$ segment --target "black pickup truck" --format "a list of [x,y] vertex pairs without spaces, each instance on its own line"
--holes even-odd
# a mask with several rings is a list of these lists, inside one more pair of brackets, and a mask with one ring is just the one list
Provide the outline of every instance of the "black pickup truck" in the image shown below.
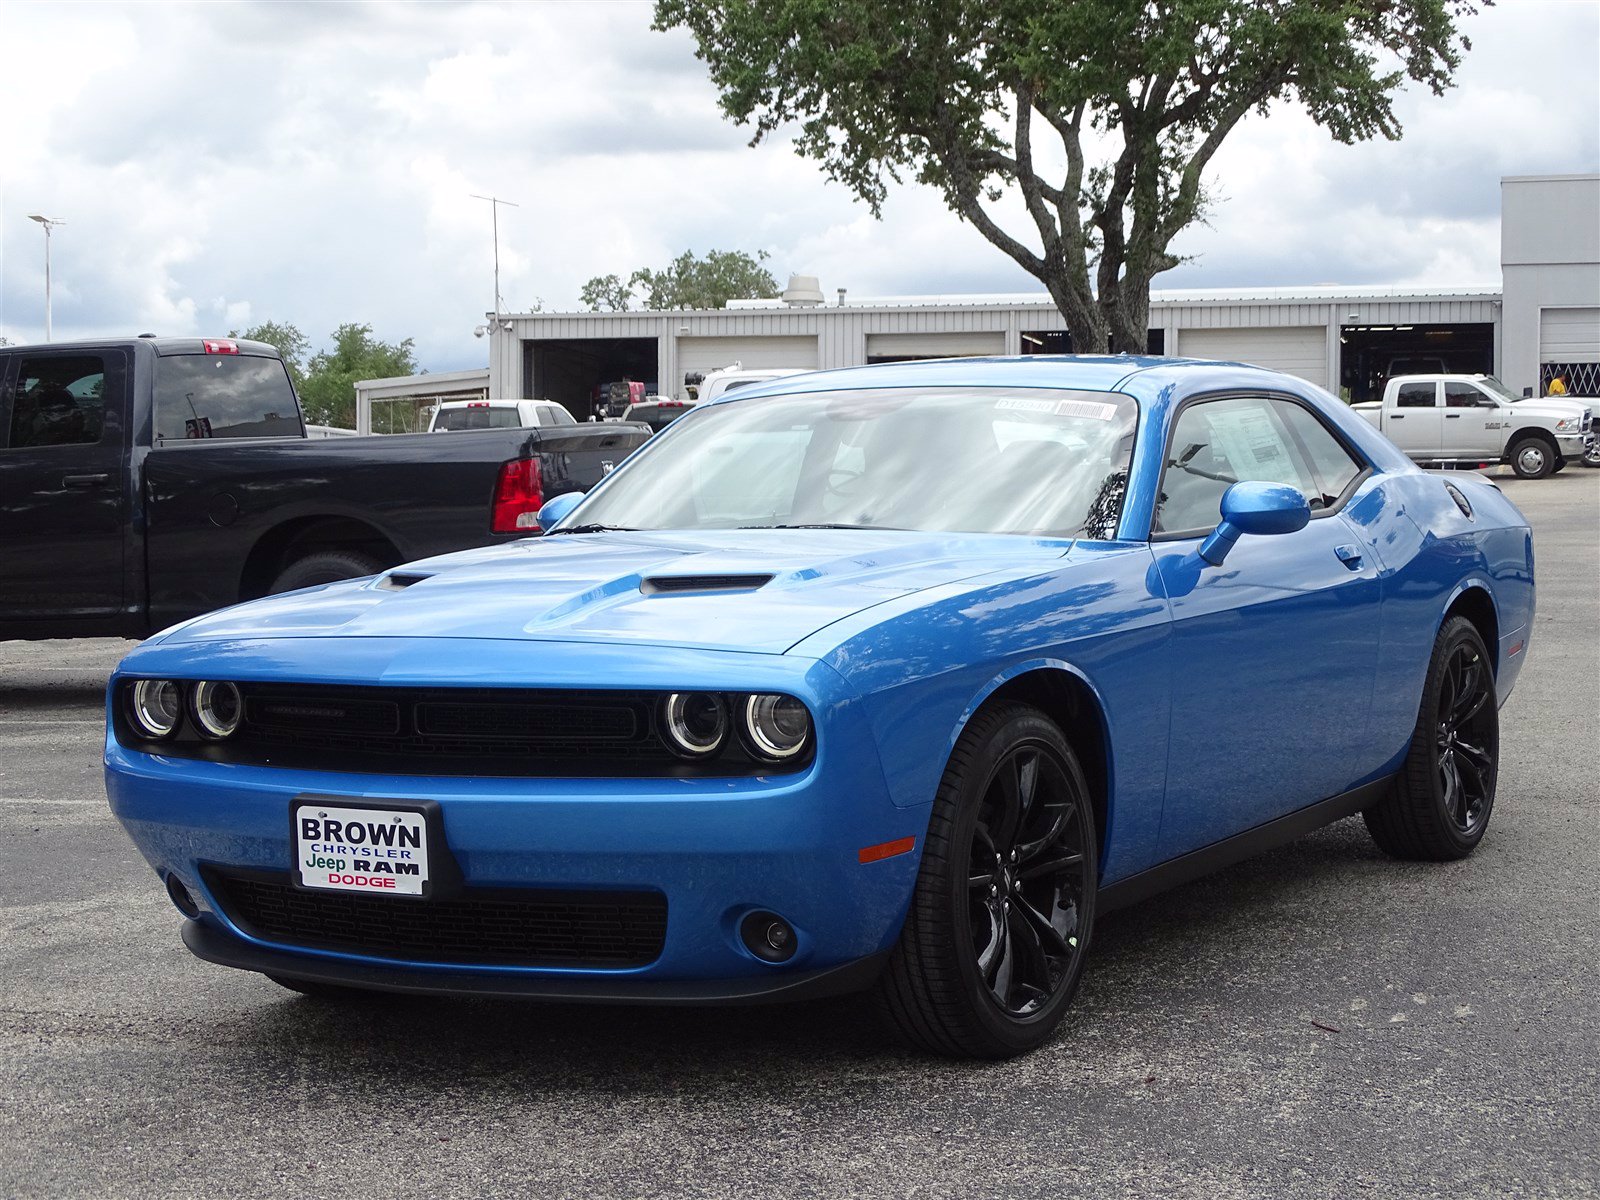
[[651,434],[647,426],[600,424],[328,439],[308,439],[296,395],[277,349],[261,343],[223,339],[140,338],[0,348],[0,639],[96,636],[141,637],[187,617],[260,595],[371,573],[416,558],[538,533],[534,515],[546,496],[589,488]]

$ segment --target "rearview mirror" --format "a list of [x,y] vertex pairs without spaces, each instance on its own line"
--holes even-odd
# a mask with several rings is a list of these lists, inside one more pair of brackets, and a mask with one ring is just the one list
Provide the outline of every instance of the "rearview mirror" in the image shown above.
[[546,501],[536,515],[541,531],[547,531],[572,511],[584,497],[584,492],[575,491],[560,494]]
[[1221,565],[1242,534],[1269,535],[1295,532],[1305,527],[1310,518],[1309,504],[1304,494],[1290,485],[1251,481],[1232,484],[1223,495],[1220,508],[1222,520],[1197,550],[1199,557],[1213,566]]

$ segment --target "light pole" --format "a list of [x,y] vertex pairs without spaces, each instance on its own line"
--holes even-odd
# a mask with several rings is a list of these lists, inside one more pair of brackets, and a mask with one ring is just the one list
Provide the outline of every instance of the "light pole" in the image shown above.
[[52,228],[65,224],[64,220],[31,213],[28,218],[39,223],[43,229],[45,237],[45,343],[52,341],[51,268],[50,240]]
[[485,200],[491,204],[494,245],[494,321],[498,326],[502,305],[499,283],[498,244],[498,210],[499,206],[520,207],[516,203],[489,196],[469,194],[471,198]]

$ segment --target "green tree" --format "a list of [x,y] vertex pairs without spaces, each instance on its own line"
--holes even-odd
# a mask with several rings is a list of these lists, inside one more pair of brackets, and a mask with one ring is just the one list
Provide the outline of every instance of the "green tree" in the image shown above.
[[350,428],[355,426],[355,384],[358,380],[404,376],[419,373],[414,356],[414,340],[409,338],[393,345],[376,339],[369,324],[343,323],[333,334],[331,347],[312,356],[307,362],[304,380],[299,390],[307,422]]
[[644,289],[644,308],[652,310],[724,308],[730,300],[757,298],[776,295],[779,287],[770,272],[762,265],[769,255],[761,250],[753,257],[745,252],[712,250],[699,259],[689,251],[682,253],[661,271],[637,270],[630,278],[630,287]]
[[590,311],[605,311],[624,312],[629,311],[632,298],[632,287],[615,274],[590,278],[580,290],[580,302]]
[[263,342],[278,348],[298,393],[304,385],[307,358],[310,352],[310,341],[294,324],[266,321],[247,329],[242,333],[230,330],[230,337]]
[[[939,188],[950,208],[1048,288],[1079,349],[1144,349],[1151,279],[1182,261],[1169,251],[1175,236],[1204,215],[1207,165],[1242,119],[1282,99],[1298,103],[1336,139],[1346,142],[1401,135],[1393,98],[1408,79],[1442,94],[1469,45],[1456,20],[1477,10],[1473,0],[901,0],[655,0],[655,29],[689,28],[730,118],[755,125],[753,144],[797,121],[796,147],[880,215],[888,184],[908,176]],[[1003,226],[994,205],[1019,190],[1028,218],[1020,233]]]

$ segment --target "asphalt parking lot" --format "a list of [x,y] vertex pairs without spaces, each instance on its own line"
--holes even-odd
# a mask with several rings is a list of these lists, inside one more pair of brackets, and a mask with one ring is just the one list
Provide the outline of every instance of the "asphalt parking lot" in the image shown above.
[[1600,756],[1600,471],[1573,468],[1544,482],[1501,481],[1535,524],[1540,590],[1536,635],[1518,690],[1503,711],[1501,783],[1492,828],[1475,857],[1454,865],[1397,864],[1380,856],[1357,818],[1109,918],[1101,924],[1084,989],[1058,1040],[1024,1061],[981,1066],[920,1059],[889,1044],[864,1006],[848,1001],[746,1010],[655,1010],[384,999],[343,1011],[296,997],[260,977],[198,963],[178,943],[178,915],[105,807],[99,766],[102,685],[124,642],[0,643],[0,1195],[498,1196],[1447,1195],[1582,1197],[1600,1192]]

